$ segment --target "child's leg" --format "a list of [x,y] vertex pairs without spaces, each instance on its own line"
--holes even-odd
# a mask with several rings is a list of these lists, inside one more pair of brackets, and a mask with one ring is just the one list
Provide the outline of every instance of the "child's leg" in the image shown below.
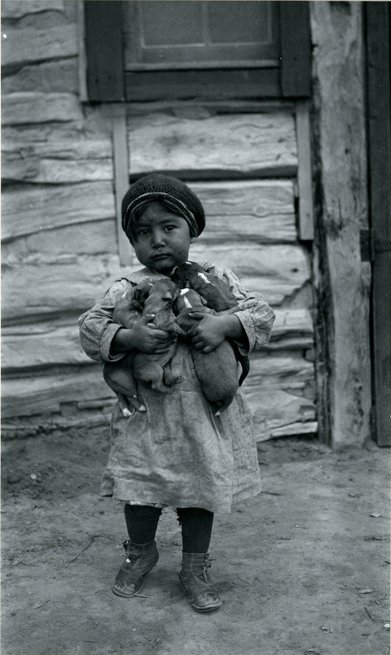
[[147,506],[130,505],[126,503],[124,507],[125,519],[129,537],[133,544],[142,545],[147,544],[155,539],[156,532],[158,523],[162,510],[159,508]]
[[211,537],[213,524],[214,514],[207,510],[200,508],[178,508],[177,512],[182,531],[182,536],[183,552],[188,553],[207,553],[209,548]]
[[182,568],[179,576],[181,584],[192,607],[196,610],[202,612],[209,612],[217,609],[223,604],[212,585],[207,570],[210,566],[207,552],[209,547],[211,536],[214,516],[212,512],[199,508],[179,508],[177,512],[182,529],[183,552],[182,557]]
[[129,538],[124,544],[125,549],[127,556],[120,569],[116,577],[113,588],[113,592],[117,595],[124,597],[132,597],[142,589],[146,575],[156,564],[158,560],[158,553],[155,541],[155,536],[157,527],[161,512],[161,508],[125,504],[125,517]]

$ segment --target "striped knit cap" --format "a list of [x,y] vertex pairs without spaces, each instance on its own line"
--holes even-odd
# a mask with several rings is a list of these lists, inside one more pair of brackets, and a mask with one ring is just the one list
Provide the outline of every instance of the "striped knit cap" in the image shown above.
[[130,186],[122,201],[122,227],[129,239],[134,241],[134,219],[136,210],[153,201],[158,201],[165,205],[169,210],[185,219],[188,223],[191,237],[198,237],[205,227],[205,214],[201,203],[198,198],[185,183],[173,177],[161,174],[151,174],[141,178]]

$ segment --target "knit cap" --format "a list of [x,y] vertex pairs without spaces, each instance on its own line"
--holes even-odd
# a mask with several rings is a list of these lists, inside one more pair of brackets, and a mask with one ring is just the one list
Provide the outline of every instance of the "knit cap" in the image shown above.
[[133,229],[135,210],[153,201],[159,201],[174,213],[185,219],[188,223],[191,237],[199,237],[205,226],[205,214],[201,202],[185,183],[176,178],[161,174],[151,174],[141,178],[132,184],[122,200],[122,227],[129,239],[134,240]]

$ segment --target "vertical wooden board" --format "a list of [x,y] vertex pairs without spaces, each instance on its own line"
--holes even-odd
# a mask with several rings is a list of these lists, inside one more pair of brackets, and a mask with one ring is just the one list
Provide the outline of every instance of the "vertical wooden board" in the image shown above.
[[84,4],[85,12],[86,52],[88,62],[87,77],[88,95],[90,101],[110,102],[124,100],[123,49],[123,4],[121,0],[110,1],[106,0],[86,0]]
[[282,96],[287,97],[309,97],[311,93],[311,53],[309,11],[308,3],[300,0],[284,1],[280,3],[281,54],[281,80]]
[[312,241],[314,237],[314,224],[312,186],[311,153],[310,124],[308,103],[305,101],[299,101],[296,107],[296,123],[298,158],[298,172],[297,179],[299,195],[299,239],[307,241]]
[[390,81],[390,8],[387,2],[365,3],[367,26],[367,40],[368,118],[368,135],[370,194],[370,213],[374,239],[373,286],[372,290],[373,314],[372,318],[374,355],[374,399],[375,427],[377,443],[382,446],[391,445],[391,305],[391,210],[390,187],[391,174]]
[[129,186],[129,177],[128,173],[129,167],[129,163],[127,141],[127,131],[126,108],[124,105],[117,105],[112,108],[112,123],[113,145],[114,167],[114,179],[116,210],[116,227],[120,261],[121,265],[126,265],[129,261],[131,247],[129,241],[122,228],[122,214],[121,210],[122,200]]

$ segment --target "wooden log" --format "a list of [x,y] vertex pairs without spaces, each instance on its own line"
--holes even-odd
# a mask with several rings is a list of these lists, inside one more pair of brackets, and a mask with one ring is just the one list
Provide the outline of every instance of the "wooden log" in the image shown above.
[[2,173],[3,179],[9,181],[58,184],[63,183],[67,184],[76,182],[109,180],[113,179],[113,168],[111,156],[111,145],[108,139],[87,139],[75,141],[64,138],[63,140],[39,143],[10,142],[3,144],[3,164]]
[[69,255],[100,255],[104,256],[117,254],[117,242],[115,230],[115,222],[114,218],[110,220],[100,221],[96,223],[66,226],[55,229],[43,230],[35,234],[20,238],[14,241],[3,244],[2,255],[3,264],[9,263],[13,264],[39,260],[46,257]]
[[32,62],[57,59],[61,59],[65,57],[77,56],[78,52],[77,33],[76,23],[75,24],[61,25],[42,30],[29,27],[24,29],[9,27],[6,30],[7,38],[2,40],[2,67],[10,67],[23,66]]
[[248,175],[275,175],[294,174],[297,166],[297,152],[294,120],[290,113],[281,111],[268,114],[245,114],[210,116],[201,119],[176,117],[168,114],[148,114],[144,116],[132,116],[129,120],[129,137],[130,171],[131,175],[157,171],[180,172],[189,176],[195,173],[210,174],[217,173]]
[[246,389],[252,388],[256,394],[259,389],[269,388],[304,389],[305,384],[314,380],[314,366],[312,362],[308,362],[302,355],[293,352],[271,353],[265,354],[260,352],[251,354],[251,359],[250,374],[246,380],[245,385]]
[[18,19],[30,14],[43,12],[44,11],[55,11],[64,12],[64,0],[28,0],[27,3],[26,0],[3,0],[1,10],[2,19]]
[[32,92],[51,93],[56,92],[65,93],[78,94],[79,88],[77,57],[68,59],[52,61],[34,65],[26,65],[14,74],[3,77],[2,84],[2,93],[5,95],[17,92]]
[[[316,420],[314,402],[301,396],[297,396],[282,389],[274,388],[266,388],[261,391],[253,390],[248,390],[246,394],[253,414],[255,431],[258,439],[271,438],[274,431],[299,423],[313,422]],[[302,431],[298,428],[297,433]]]
[[[23,324],[4,327],[2,331],[2,358],[4,370],[9,371],[26,368],[36,368],[43,366],[84,364],[91,361],[82,353],[79,342],[77,315],[72,320],[68,319],[64,325],[64,320]],[[299,329],[308,332],[312,326],[308,324],[308,312],[304,310],[286,310],[277,312],[276,322],[281,326],[276,328],[278,338],[273,356],[264,354],[251,356],[251,372],[245,386],[283,384],[292,387],[303,386],[309,381],[313,380],[314,373],[313,366],[302,357],[298,358],[292,354],[287,354],[286,350],[294,339],[299,340]],[[280,350],[285,354],[282,358],[279,354]],[[283,314],[283,320],[279,317]]]
[[[33,256],[31,262],[8,264],[5,268],[3,279],[4,289],[3,316],[4,320],[15,320],[19,317],[33,316],[55,312],[76,311],[88,308],[92,303],[113,280],[121,276],[118,257],[85,257],[48,255],[44,256]],[[207,260],[215,261],[219,266],[229,266],[237,273],[245,286],[264,293],[268,301],[278,305],[286,298],[296,293],[309,278],[308,262],[300,247],[294,246],[285,246],[253,247],[244,245],[236,248],[234,253],[229,247],[213,248],[213,253],[204,250],[204,258],[195,258],[200,262]],[[129,269],[125,269],[122,274],[130,273],[133,268],[140,268],[139,264],[130,251]]]
[[301,246],[289,245],[272,245],[268,246],[240,243],[233,248],[231,244],[217,245],[202,247],[202,243],[195,242],[190,252],[190,258],[201,263],[211,261],[219,267],[231,269],[248,289],[260,291],[271,304],[280,305],[284,299],[294,294],[307,282],[311,279],[310,265],[307,254]]
[[55,328],[49,323],[38,326],[42,329],[39,333],[34,333],[31,325],[5,328],[3,333],[2,362],[4,373],[13,372],[18,370],[52,366],[92,364],[90,360],[81,349],[77,321],[75,317],[73,324]]
[[71,373],[26,377],[5,380],[2,385],[2,413],[4,418],[42,414],[47,414],[60,411],[61,404],[72,402],[94,400],[101,398],[112,398],[114,395],[104,382],[101,367],[92,365],[83,369],[76,367]]
[[2,99],[2,124],[6,126],[9,125],[20,125],[34,123],[45,123],[49,121],[66,122],[76,121],[83,122],[83,117],[82,110],[76,95],[65,93],[53,93],[21,92],[4,95]]
[[43,230],[53,229],[64,226],[108,219],[114,219],[115,215],[113,188],[110,182],[93,182],[72,185],[27,187],[5,188],[2,194],[2,241],[8,240],[27,235],[39,233]]
[[259,181],[242,181],[199,183],[189,185],[199,197],[204,207],[206,216],[206,228],[198,243],[204,243],[228,241],[237,243],[241,238],[259,243],[276,242],[292,242],[296,240],[296,233],[293,182],[280,180],[263,180]]
[[313,337],[314,331],[313,322],[310,310],[303,308],[289,308],[287,309],[275,309],[276,318],[274,323],[270,342],[264,347],[268,350],[291,349],[307,349],[313,347]]
[[114,280],[122,277],[117,256],[107,257],[83,257],[77,258],[74,254],[60,258],[53,256],[50,263],[42,263],[42,257],[34,263],[22,265],[8,265],[4,266],[3,283],[3,318],[5,322],[14,320],[25,321],[28,317],[69,312],[74,315],[87,309],[102,295]]

